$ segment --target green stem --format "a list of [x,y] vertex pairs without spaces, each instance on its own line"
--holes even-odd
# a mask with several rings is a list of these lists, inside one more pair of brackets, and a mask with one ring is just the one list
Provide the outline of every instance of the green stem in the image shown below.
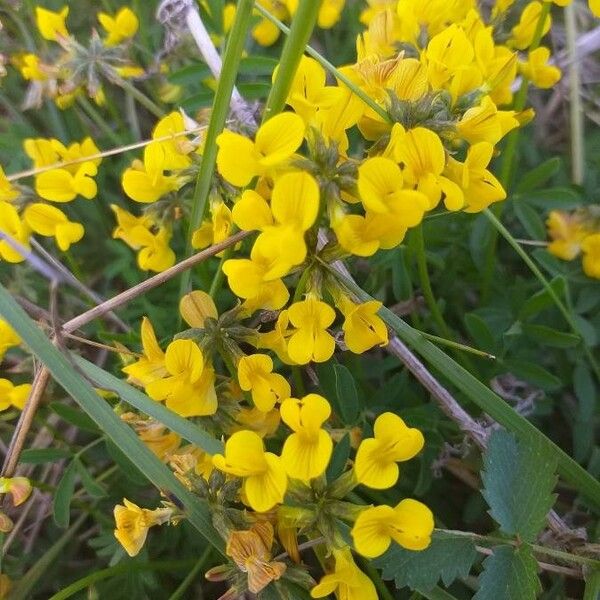
[[223,253],[221,257],[211,284],[209,291],[209,295],[214,299],[218,293],[221,287],[224,278],[224,274],[222,268],[225,261],[232,257],[233,251],[233,247],[228,247]]
[[[490,210],[486,209],[484,213],[494,226],[496,231],[505,238],[510,245],[526,264],[550,296],[572,330],[577,335],[581,337],[581,333],[571,311],[567,308],[538,267],[508,230]],[[582,345],[587,358],[597,378],[600,382],[600,366],[589,348],[582,338]]]
[[295,13],[281,55],[276,77],[266,102],[263,114],[263,122],[282,111],[285,105],[288,94],[302,56],[314,29],[321,4],[320,0],[301,0]]
[[[391,118],[385,109],[378,104],[363,90],[359,87],[348,77],[339,71],[335,66],[309,45],[305,45],[305,50],[307,54],[316,60],[328,71],[334,75],[337,80],[341,82],[347,87],[373,110],[386,122],[391,122]],[[260,14],[276,26],[286,35],[290,35],[290,29],[283,23],[275,17],[266,9],[257,3],[255,7]]]
[[[521,126],[508,133],[503,153],[503,158],[499,175],[499,180],[508,194],[513,173],[521,131]],[[498,234],[497,230],[492,230],[490,239],[485,251],[484,271],[482,277],[482,304],[488,303],[490,297],[493,280],[498,239]],[[544,25],[549,15],[551,6],[551,2],[544,2],[540,14],[529,51],[534,50],[539,47],[543,32]],[[525,108],[529,86],[529,79],[523,76],[520,88],[514,98],[513,108],[517,113]],[[503,205],[499,203],[493,211],[497,217],[502,217]]]
[[431,341],[436,342],[441,345],[444,345],[460,351],[467,352],[491,360],[495,360],[497,357],[489,353],[455,341],[430,334],[423,331],[419,332],[427,339]]
[[[585,497],[596,510],[600,510],[600,482],[554,443],[532,424],[513,409],[501,398],[464,368],[446,354],[386,307],[382,307],[379,312],[382,319],[398,336],[401,340],[413,349],[447,380],[498,423],[514,433],[521,439],[539,439],[556,458],[558,465],[558,473]],[[328,264],[322,264],[361,302],[373,301],[372,297],[358,286],[355,282],[338,272]]]
[[180,600],[184,595],[197,576],[198,572],[202,569],[212,553],[212,549],[209,545],[202,554],[192,569],[175,591],[169,598],[169,600]]
[[[206,211],[211,184],[216,162],[217,152],[216,138],[222,132],[229,112],[230,102],[246,40],[248,30],[250,26],[253,6],[253,0],[239,0],[234,21],[228,40],[223,60],[222,69],[213,104],[211,118],[207,129],[202,159],[193,194],[186,251],[186,256],[190,256],[192,252],[191,240],[194,231],[200,226]],[[186,270],[182,276],[180,290],[182,296],[189,290],[191,273]]]
[[120,78],[116,81],[117,85],[126,91],[151,113],[159,119],[164,116],[164,110],[156,104],[141,91],[128,81]]
[[195,559],[174,560],[168,561],[140,563],[126,559],[114,566],[101,570],[93,572],[74,582],[52,596],[49,600],[66,600],[78,592],[87,588],[97,582],[116,576],[132,572],[149,570],[156,571],[168,571],[191,568],[196,562]]
[[100,114],[92,105],[88,98],[82,95],[78,95],[77,100],[79,105],[85,113],[111,141],[115,145],[120,146],[122,145],[122,141],[118,134],[116,134],[107,122],[103,118]]

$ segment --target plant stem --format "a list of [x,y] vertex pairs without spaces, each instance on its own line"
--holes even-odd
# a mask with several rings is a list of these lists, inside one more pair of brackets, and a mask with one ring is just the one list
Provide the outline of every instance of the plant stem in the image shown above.
[[139,89],[135,87],[132,83],[125,79],[121,78],[116,80],[116,84],[128,93],[150,112],[156,117],[160,119],[164,116],[164,111]]
[[[187,238],[186,257],[192,254],[191,240],[194,232],[200,225],[204,217],[216,162],[217,152],[216,138],[222,132],[229,112],[230,100],[251,21],[253,5],[253,0],[239,0],[234,22],[228,39],[223,61],[222,70],[212,108],[212,113],[206,135],[201,164],[196,181],[192,199],[192,206]],[[191,274],[187,272],[182,275],[180,291],[182,295],[189,291]]]
[[110,139],[113,144],[120,145],[122,144],[122,140],[105,121],[100,114],[92,105],[88,98],[80,94],[77,98],[78,103],[85,113],[100,130]]
[[184,595],[196,577],[198,573],[204,566],[211,554],[213,549],[208,545],[192,569],[170,597],[169,600],[180,600]]
[[282,111],[285,105],[288,94],[301,59],[315,26],[321,2],[316,0],[301,0],[294,15],[281,55],[276,77],[266,102],[263,114],[263,122]]

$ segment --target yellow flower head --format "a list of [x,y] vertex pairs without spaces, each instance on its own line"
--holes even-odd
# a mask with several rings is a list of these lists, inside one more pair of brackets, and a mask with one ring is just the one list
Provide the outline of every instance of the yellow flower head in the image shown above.
[[388,329],[377,313],[382,306],[381,302],[373,300],[362,304],[356,304],[341,294],[338,303],[338,307],[343,314],[345,318],[342,328],[345,334],[344,341],[349,350],[357,354],[361,354],[376,346],[385,346],[388,342]]
[[581,244],[583,255],[582,264],[584,272],[588,277],[600,279],[600,233],[596,233],[586,237]]
[[217,143],[219,147],[217,158],[217,166],[220,174],[232,185],[243,187],[249,184],[254,177],[271,174],[276,169],[286,164],[301,144],[304,136],[305,126],[301,118],[294,113],[286,112],[275,116],[262,125],[257,131],[254,142],[239,134],[226,130],[217,137]]
[[166,270],[174,264],[176,259],[174,251],[170,248],[169,243],[172,235],[170,229],[166,227],[159,228],[158,232],[154,233],[145,227],[139,226],[134,228],[129,232],[128,237],[132,247],[139,250],[137,258],[138,266],[143,270],[149,270],[159,272]]
[[115,537],[123,547],[129,556],[133,557],[137,555],[143,546],[146,539],[149,528],[153,526],[162,524],[170,519],[172,513],[172,509],[157,509],[153,510],[143,509],[126,499],[123,499],[124,505],[116,505],[114,509],[114,515],[116,526],[114,533]]
[[361,443],[357,451],[354,468],[355,474],[359,483],[375,489],[386,489],[392,487],[397,481],[399,474],[399,469],[396,463],[406,461],[414,457],[423,448],[424,440],[422,433],[417,429],[407,427],[403,420],[394,413],[386,412],[377,418],[374,425],[374,437],[365,439]]
[[51,11],[38,6],[36,6],[36,24],[41,36],[45,39],[51,41],[58,41],[59,38],[66,38],[69,34],[66,27],[66,21],[69,11],[69,7],[65,6],[58,12]]
[[212,415],[217,411],[217,398],[214,386],[215,376],[212,367],[205,365],[201,350],[196,343],[188,339],[179,339],[170,343],[165,354],[165,366],[168,376],[163,378],[154,380],[146,385],[146,391],[151,398],[160,401],[165,400],[167,407],[181,416],[186,417]]
[[[512,47],[521,50],[528,48],[532,43],[538,24],[543,5],[540,1],[534,0],[525,7],[522,13],[518,24],[513,27],[511,33],[511,37],[506,44]],[[548,14],[542,28],[542,36],[548,32],[551,26],[551,16]]]
[[323,576],[318,584],[311,589],[311,596],[314,598],[322,598],[328,596],[333,593],[341,600],[377,600],[378,596],[374,585],[370,577],[369,577],[358,568],[353,559],[351,552],[349,548],[344,548],[339,550],[335,549],[332,551],[335,562],[335,568],[333,572]]
[[[210,203],[210,219],[205,220],[199,228],[193,233],[192,242],[192,247],[198,249],[204,248],[211,245],[219,243],[228,238],[232,228],[232,210],[221,200],[219,199]],[[222,255],[222,253],[216,256]]]
[[149,319],[144,315],[141,326],[141,338],[143,351],[143,355],[135,362],[123,367],[122,371],[128,375],[129,380],[138,385],[144,386],[152,382],[165,376],[167,373],[165,366],[165,355],[159,345],[152,325]]
[[11,202],[16,199],[19,195],[19,191],[13,186],[7,178],[4,171],[0,165],[0,202]]
[[21,343],[21,339],[10,325],[4,320],[0,319],[0,362],[1,362],[7,350],[12,347],[17,346]]
[[190,327],[199,328],[204,328],[206,318],[218,319],[218,312],[214,302],[211,296],[202,290],[195,290],[181,297],[179,305],[179,310],[182,317]]
[[138,30],[139,24],[138,18],[130,8],[126,7],[122,7],[113,17],[106,13],[100,11],[97,15],[98,20],[107,33],[105,40],[106,46],[112,46],[120,44],[121,42],[134,36]]
[[[184,136],[180,134],[186,131],[185,121],[182,114],[178,111],[174,111],[159,120],[155,126],[152,133],[152,137],[162,147],[164,154],[162,168],[166,170],[184,169],[191,164],[191,159],[188,154],[194,149],[194,145]],[[162,139],[171,136],[173,138],[169,140]]]
[[239,386],[243,391],[251,391],[254,404],[261,412],[268,412],[272,410],[276,403],[290,397],[291,391],[290,385],[282,375],[273,372],[273,361],[267,354],[254,354],[241,357],[237,365]]
[[23,409],[28,398],[31,388],[31,384],[25,384],[15,385],[7,379],[2,378],[0,381],[0,411],[8,410],[11,406],[21,410]]
[[138,226],[148,229],[152,226],[153,222],[149,216],[144,214],[139,217],[135,216],[126,210],[112,203],[110,207],[115,214],[117,221],[117,225],[112,234],[113,238],[122,240],[133,249],[138,249],[137,236],[131,232]]
[[493,101],[490,96],[485,96],[479,105],[468,109],[457,124],[456,128],[459,136],[465,140],[470,144],[475,144],[482,141],[494,145],[498,143],[508,132],[515,128],[519,127],[519,121],[516,117],[514,111],[504,111],[498,110],[496,105]]
[[[15,206],[6,202],[0,201],[0,232],[9,237],[11,241],[15,242],[24,248],[29,250],[29,240],[30,230],[27,224],[20,217]],[[0,258],[11,263],[17,263],[21,262],[25,259],[22,252],[13,245],[9,240],[0,238]]]
[[224,455],[217,454],[213,456],[213,463],[216,468],[224,472],[244,479],[243,489],[245,498],[252,509],[258,512],[265,512],[282,502],[287,488],[287,477],[285,469],[280,458],[274,454],[265,451],[263,442],[260,436],[253,431],[243,430],[235,433],[227,440]]
[[32,489],[32,485],[28,478],[24,477],[14,477],[10,478],[6,477],[0,477],[0,493],[4,494],[9,493],[12,497],[13,505],[18,506],[26,501],[30,496]]
[[278,429],[280,422],[280,415],[279,410],[275,408],[268,412],[264,412],[255,407],[241,407],[235,416],[236,423],[230,430],[231,433],[242,430],[250,430],[255,431],[262,439],[275,434]]
[[292,304],[288,310],[289,322],[297,329],[288,339],[288,354],[293,361],[298,364],[306,364],[311,361],[318,362],[325,362],[333,355],[335,348],[335,341],[332,335],[327,332],[327,328],[335,321],[335,310],[311,294],[304,300]]
[[307,481],[323,474],[331,458],[333,443],[329,433],[322,428],[323,423],[328,419],[331,413],[331,408],[326,399],[317,394],[309,394],[300,400],[292,398],[283,401],[280,410],[282,420],[295,432],[287,437],[283,447],[281,457],[288,474],[292,478]]
[[581,251],[581,245],[583,240],[589,233],[581,219],[577,214],[570,214],[559,211],[551,211],[546,222],[549,235],[552,239],[547,248],[550,253],[563,260],[572,260],[578,256]]
[[271,549],[274,538],[273,526],[267,521],[257,521],[250,530],[242,531],[233,531],[227,541],[226,554],[231,557],[241,571],[248,574],[248,590],[254,594],[259,594],[271,581],[278,580],[286,570],[286,563],[271,560]]
[[548,48],[542,46],[530,51],[526,62],[519,63],[519,71],[536,86],[543,89],[551,88],[560,80],[561,72],[559,68],[553,65],[549,65],[550,51]]
[[412,499],[405,499],[394,508],[385,505],[366,508],[358,517],[351,532],[357,552],[368,558],[374,558],[384,553],[389,547],[393,540],[406,549],[417,551],[423,550],[429,546],[434,526],[433,516],[429,508],[420,502]]
[[48,237],[54,237],[58,246],[62,251],[66,251],[70,248],[71,244],[78,242],[84,236],[84,227],[80,223],[69,221],[66,215],[59,209],[53,206],[41,203],[35,203],[27,206],[24,214],[24,218],[29,227],[36,233]]
[[59,168],[50,170],[39,174],[35,179],[35,190],[42,199],[58,202],[70,202],[80,195],[87,199],[93,199],[97,194],[97,185],[93,178],[97,173],[97,168],[93,161],[81,163],[74,174],[67,168]]
[[28,53],[19,58],[19,69],[24,79],[30,81],[44,81],[48,79],[47,68],[42,63],[40,57],[33,53]]

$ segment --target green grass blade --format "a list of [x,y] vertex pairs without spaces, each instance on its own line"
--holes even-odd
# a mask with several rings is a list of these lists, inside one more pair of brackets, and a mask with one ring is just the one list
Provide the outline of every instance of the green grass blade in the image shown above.
[[[206,134],[201,163],[194,189],[187,241],[186,257],[192,254],[191,240],[193,233],[200,225],[205,214],[217,156],[216,138],[223,131],[230,108],[230,102],[251,21],[253,0],[239,0],[233,25],[229,35],[224,55],[222,68],[213,102],[211,117]],[[191,274],[187,270],[182,276],[181,290],[183,295],[188,291]]]
[[[436,346],[427,340],[417,331],[387,308],[383,306],[378,313],[386,324],[395,331],[400,339],[411,347],[426,360],[429,364],[462,392],[474,403],[501,425],[525,440],[540,439],[547,445],[549,451],[556,456],[559,474],[593,504],[596,508],[600,510],[600,483],[582,467],[527,420],[510,407],[506,402]],[[359,299],[364,302],[374,299],[357,285],[357,284],[328,266],[328,268],[343,285]]]
[[[328,71],[334,75],[336,79],[340,81],[346,86],[368,106],[372,109],[387,122],[391,122],[391,119],[386,110],[379,105],[363,90],[355,84],[352,80],[342,73],[329,61],[325,58],[317,51],[307,44],[304,49],[307,54],[316,60]],[[290,35],[290,29],[283,23],[275,17],[266,9],[257,3],[255,7],[258,12],[268,20],[280,29],[280,31],[286,35]]]
[[219,441],[190,421],[181,417],[160,403],[153,400],[144,393],[99,367],[81,357],[73,355],[74,359],[85,375],[99,387],[113,391],[123,400],[141,412],[155,419],[191,443],[212,455],[223,451],[223,443]]
[[4,286],[0,285],[0,315],[11,325],[31,351],[46,367],[57,382],[97,424],[103,433],[127,456],[132,457],[136,465],[152,484],[162,491],[172,493],[181,501],[189,521],[208,541],[216,546],[219,551],[223,553],[223,543],[213,527],[208,509],[196,496],[192,495],[164,464],[140,441],[132,429],[122,422],[109,406],[95,391],[91,385],[74,367],[69,361],[49,340],[11,296]]
[[301,0],[292,21],[282,52],[276,77],[266,102],[263,117],[263,122],[282,111],[285,105],[290,88],[302,56],[310,38],[318,17],[321,1],[315,0]]

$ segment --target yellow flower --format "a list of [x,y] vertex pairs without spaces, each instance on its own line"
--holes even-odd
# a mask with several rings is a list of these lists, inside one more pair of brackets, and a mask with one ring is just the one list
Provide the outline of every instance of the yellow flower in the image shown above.
[[151,398],[158,401],[166,400],[166,406],[181,416],[186,417],[212,415],[217,411],[217,398],[214,386],[215,375],[213,369],[204,363],[204,358],[200,349],[196,343],[188,339],[179,339],[170,343],[165,354],[165,366],[168,376],[160,379],[155,379],[146,385],[146,391]]
[[165,376],[167,373],[165,366],[165,355],[158,343],[152,324],[145,315],[142,320],[141,329],[141,338],[143,354],[137,361],[122,368],[122,371],[128,375],[129,380],[138,385],[144,386],[152,382]]
[[91,161],[78,165],[77,171],[73,175],[68,169],[64,168],[53,169],[39,174],[35,179],[35,189],[38,195],[44,199],[57,202],[70,202],[80,195],[88,199],[93,199],[97,194],[97,187],[96,183],[92,177],[97,174],[97,166]]
[[[11,204],[0,201],[0,232],[9,237],[12,241],[16,242],[26,249],[29,250],[29,240],[30,230],[26,223],[20,218],[16,208]],[[18,263],[24,260],[23,254],[18,250],[6,239],[0,239],[0,258],[11,263]]]
[[164,175],[167,159],[162,143],[154,142],[145,147],[144,153],[144,161],[135,160],[130,168],[126,169],[122,176],[122,186],[127,196],[138,202],[145,203],[151,203],[157,201],[160,197],[178,189],[181,183],[180,179],[173,175]]
[[251,430],[255,432],[262,438],[273,435],[278,429],[280,422],[280,414],[279,410],[275,408],[268,412],[264,412],[255,407],[250,408],[246,407],[241,407],[235,417],[236,423],[230,431],[233,433],[242,430]]
[[[542,3],[537,1],[532,1],[523,10],[518,24],[513,27],[511,31],[511,36],[507,43],[510,46],[522,50],[528,48],[532,43],[535,32],[538,27],[539,18],[542,10]],[[548,13],[542,29],[542,36],[548,32],[551,26],[551,17]]]
[[[287,102],[306,124],[312,124],[317,112],[331,108],[343,94],[341,88],[326,85],[326,73],[323,67],[315,60],[306,56],[303,56],[296,72],[288,95]],[[273,72],[274,79],[277,71]]]
[[28,398],[31,388],[31,384],[25,384],[15,385],[7,379],[1,378],[0,381],[0,411],[6,410],[12,406],[20,410],[23,409]]
[[254,510],[258,512],[265,512],[282,502],[287,488],[287,475],[280,458],[273,453],[265,452],[263,442],[260,436],[253,431],[243,430],[235,433],[227,440],[224,455],[217,454],[213,456],[213,463],[216,468],[224,472],[244,479],[243,491],[249,505]]
[[360,197],[365,209],[378,213],[392,215],[397,225],[407,228],[416,226],[422,221],[425,211],[429,209],[430,203],[426,195],[418,191],[402,189],[403,183],[403,177],[400,168],[394,161],[384,157],[375,157],[365,160],[358,168],[358,189]]
[[220,199],[210,203],[210,219],[204,221],[200,228],[194,231],[192,238],[192,247],[196,249],[201,249],[211,245],[219,243],[228,238],[232,227],[232,210]]
[[361,443],[357,451],[354,468],[357,480],[362,484],[375,489],[386,489],[392,487],[397,481],[399,474],[399,469],[396,463],[406,461],[414,457],[423,448],[424,440],[422,433],[417,429],[407,427],[403,420],[394,413],[386,412],[377,418],[374,425],[374,437],[365,439]]
[[306,481],[322,475],[327,467],[332,453],[333,443],[329,433],[322,428],[323,423],[328,419],[331,413],[331,408],[326,399],[317,394],[308,394],[301,399],[289,398],[283,401],[280,410],[282,420],[295,432],[288,436],[282,449],[281,458],[289,477]]
[[481,142],[471,146],[468,150],[466,160],[462,163],[450,157],[446,169],[446,175],[463,189],[466,207],[462,210],[469,213],[480,212],[491,204],[506,199],[506,193],[500,183],[487,168],[493,154],[493,146],[486,142]]
[[547,89],[552,87],[561,79],[561,72],[558,67],[547,64],[550,57],[550,50],[543,46],[529,52],[527,61],[519,63],[519,69],[523,76],[527,78],[536,86],[543,89]]
[[11,202],[16,199],[19,195],[19,191],[13,186],[7,178],[4,171],[0,165],[0,202]]
[[58,12],[51,11],[38,6],[36,6],[36,24],[41,36],[45,39],[51,41],[58,41],[59,37],[67,38],[69,34],[67,30],[65,22],[69,12],[69,7],[65,6]]
[[589,6],[590,10],[593,14],[596,17],[600,17],[600,0],[589,0]]
[[130,8],[126,7],[122,7],[113,17],[106,13],[100,11],[97,15],[98,20],[108,34],[104,41],[107,46],[112,46],[117,45],[123,41],[134,36],[138,30],[139,24],[138,18]]
[[218,317],[218,312],[214,302],[211,296],[202,290],[195,290],[181,297],[179,305],[179,310],[182,317],[190,327],[199,328],[204,328],[206,319],[208,318],[216,320]]
[[257,521],[250,530],[242,531],[232,531],[227,541],[226,554],[231,557],[241,571],[248,574],[248,590],[253,594],[258,594],[272,581],[279,580],[287,568],[285,563],[271,560],[271,550],[274,539],[273,527],[269,521]]
[[318,362],[325,362],[333,355],[335,348],[335,339],[325,330],[335,321],[335,310],[311,294],[305,300],[293,303],[288,310],[289,319],[292,325],[298,329],[290,337],[288,343],[288,354],[293,361],[298,364],[306,364],[311,361]]
[[581,246],[583,253],[582,265],[584,272],[588,277],[600,279],[600,233],[596,233],[588,236],[582,242]]
[[0,477],[0,493],[3,494],[9,493],[12,497],[13,505],[18,506],[26,501],[30,496],[32,489],[32,485],[28,478],[24,477],[14,477],[10,478],[6,477]]
[[181,443],[181,437],[175,432],[166,431],[165,427],[160,423],[155,422],[146,426],[137,428],[136,432],[141,441],[161,460],[167,460],[174,451],[178,449]]
[[385,346],[388,342],[388,329],[377,313],[382,306],[381,302],[374,300],[360,304],[356,304],[341,294],[336,304],[345,317],[342,327],[344,334],[344,341],[349,350],[357,354],[361,354],[376,346]]
[[289,356],[287,349],[287,338],[294,332],[289,327],[289,316],[287,310],[282,310],[279,314],[273,331],[263,333],[259,332],[258,344],[257,348],[262,349],[269,349],[276,353],[279,359],[286,364],[296,364]]
[[0,362],[1,362],[7,350],[14,346],[18,346],[21,342],[20,338],[9,324],[5,320],[0,319]]
[[273,372],[273,361],[267,354],[255,354],[241,357],[237,365],[238,379],[240,388],[245,391],[251,391],[253,403],[261,412],[268,412],[272,410],[276,403],[290,397],[291,393],[290,385],[282,375]]
[[34,232],[43,236],[51,237],[55,237],[57,245],[62,251],[66,251],[70,248],[71,244],[79,241],[84,236],[84,228],[80,223],[69,221],[66,215],[59,209],[53,206],[41,203],[35,203],[27,206],[24,213],[24,219],[29,226]]
[[56,164],[59,160],[59,156],[54,143],[53,145],[54,140],[41,138],[29,138],[24,140],[23,147],[25,152],[33,161],[33,167],[37,169],[46,166]]
[[456,184],[442,175],[446,161],[446,154],[440,138],[435,132],[423,127],[418,127],[407,131],[399,124],[395,124],[392,129],[390,140],[386,153],[391,153],[396,162],[403,165],[402,170],[404,185],[422,192],[429,200],[429,209],[435,208],[443,195],[445,207],[449,210],[457,210],[463,207],[464,200],[462,191]]
[[[152,138],[158,141],[164,152],[162,168],[166,170],[182,169],[188,167],[191,163],[191,159],[188,155],[194,148],[193,144],[184,136],[180,135],[186,131],[185,122],[182,114],[178,111],[174,111],[159,120],[155,126],[152,133]],[[172,139],[166,140],[161,139],[172,135]]]
[[113,232],[112,237],[115,239],[121,239],[128,245],[134,249],[138,248],[137,242],[133,239],[137,240],[137,236],[130,234],[138,226],[148,229],[152,226],[153,222],[149,216],[143,214],[138,218],[124,209],[112,203],[110,207],[115,214],[117,221],[117,225]]
[[519,126],[519,122],[515,115],[515,111],[504,111],[498,110],[496,105],[489,96],[485,96],[481,101],[480,105],[468,109],[456,126],[457,131],[459,135],[470,144],[475,144],[483,141],[495,145],[510,131]]
[[254,142],[239,134],[226,130],[217,137],[217,144],[219,148],[217,158],[217,165],[219,173],[232,185],[243,187],[249,184],[254,177],[270,174],[277,168],[287,163],[303,141],[305,126],[301,118],[294,113],[286,112],[275,116],[262,125],[257,131]]
[[45,81],[48,77],[44,69],[39,56],[32,53],[27,53],[20,58],[19,70],[24,79],[31,81]]
[[339,600],[377,600],[378,596],[374,585],[371,579],[356,566],[349,548],[333,549],[332,553],[335,560],[335,568],[334,572],[324,575],[318,584],[311,589],[311,596],[314,598],[322,598],[334,593]]
[[429,546],[434,526],[433,516],[429,508],[420,502],[412,499],[405,499],[394,508],[385,505],[368,508],[360,513],[351,531],[355,548],[359,553],[368,558],[374,558],[379,556],[387,550],[393,540],[406,549],[416,551],[423,550]]
[[116,538],[123,547],[129,556],[133,557],[137,555],[143,546],[145,542],[149,528],[153,526],[162,524],[168,521],[172,514],[172,510],[168,508],[151,510],[143,509],[126,499],[123,499],[124,505],[116,505],[114,509],[114,516],[116,527],[114,534]]
[[552,240],[549,244],[547,250],[555,256],[564,260],[572,260],[578,256],[581,251],[581,244],[584,238],[590,233],[585,227],[581,219],[577,214],[571,215],[558,211],[551,211],[546,222],[549,235]]
[[[262,46],[270,46],[276,42],[280,34],[279,28],[268,19],[262,17],[252,30],[252,36],[256,42]],[[280,0],[257,0],[257,3],[269,11],[270,14],[280,20],[285,20],[289,18],[289,14],[284,2]]]
[[139,226],[132,229],[128,235],[132,247],[139,250],[137,258],[138,266],[143,270],[148,270],[159,272],[166,270],[174,264],[176,259],[174,251],[169,246],[169,242],[171,238],[171,233],[169,229],[165,227],[160,227],[157,233],[153,233],[145,227]]

